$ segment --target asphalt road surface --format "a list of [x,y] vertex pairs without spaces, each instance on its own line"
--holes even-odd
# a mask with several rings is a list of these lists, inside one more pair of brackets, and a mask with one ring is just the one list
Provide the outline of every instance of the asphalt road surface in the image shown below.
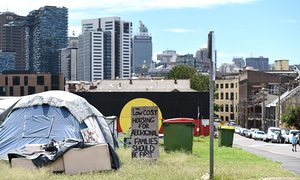
[[297,152],[293,152],[292,149],[292,145],[290,144],[286,144],[268,143],[261,141],[255,141],[254,139],[250,139],[239,135],[238,134],[234,134],[233,146],[236,147],[242,148],[242,149],[255,154],[272,160],[273,161],[277,162],[281,162],[283,167],[292,171],[299,175],[300,175],[300,147],[298,144],[297,147]]

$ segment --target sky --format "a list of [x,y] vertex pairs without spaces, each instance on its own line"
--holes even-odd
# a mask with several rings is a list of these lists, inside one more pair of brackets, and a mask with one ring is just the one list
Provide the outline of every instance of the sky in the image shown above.
[[186,0],[182,1],[166,0],[73,0],[7,0],[1,3],[0,12],[9,11],[17,14],[26,16],[31,11],[47,5],[62,7],[63,6],[69,9],[69,36],[74,31],[77,37],[81,32],[81,20],[85,19],[118,16],[124,21],[131,21],[133,24],[133,35],[137,33],[140,20],[144,23],[152,37],[153,49],[153,60],[156,60],[156,55],[161,53],[165,50],[175,50],[179,55],[190,54],[195,54],[197,50],[207,46],[208,33],[214,30],[215,38],[215,47],[217,51],[217,66],[219,67],[222,63],[231,62],[233,57],[257,57],[261,56],[268,57],[271,65],[275,60],[284,59],[288,59],[290,65],[296,64],[300,64],[300,0]]

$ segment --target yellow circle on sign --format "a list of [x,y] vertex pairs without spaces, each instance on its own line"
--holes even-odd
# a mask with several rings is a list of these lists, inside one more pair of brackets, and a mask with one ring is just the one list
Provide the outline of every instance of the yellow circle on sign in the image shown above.
[[137,98],[128,102],[123,108],[121,112],[120,117],[119,119],[121,128],[123,132],[127,132],[131,126],[131,111],[132,107],[143,106],[157,106],[158,108],[158,130],[160,129],[162,122],[162,114],[158,106],[152,101],[148,99],[144,98]]

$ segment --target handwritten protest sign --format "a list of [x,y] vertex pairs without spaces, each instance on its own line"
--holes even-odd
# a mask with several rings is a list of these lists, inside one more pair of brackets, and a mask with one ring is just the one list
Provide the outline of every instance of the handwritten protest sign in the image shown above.
[[159,147],[158,124],[158,107],[156,106],[142,106],[138,107],[132,107],[131,112],[131,142],[132,158],[144,158],[157,159],[159,156]]

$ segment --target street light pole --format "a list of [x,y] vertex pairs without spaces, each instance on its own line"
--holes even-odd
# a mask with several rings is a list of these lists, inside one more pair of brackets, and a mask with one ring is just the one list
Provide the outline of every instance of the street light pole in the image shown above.
[[208,35],[208,57],[210,60],[210,68],[209,72],[210,76],[210,92],[209,90],[210,98],[210,119],[209,117],[210,121],[210,178],[211,180],[213,179],[214,169],[214,90],[215,72],[215,55],[214,39],[214,32],[212,31],[210,31]]

